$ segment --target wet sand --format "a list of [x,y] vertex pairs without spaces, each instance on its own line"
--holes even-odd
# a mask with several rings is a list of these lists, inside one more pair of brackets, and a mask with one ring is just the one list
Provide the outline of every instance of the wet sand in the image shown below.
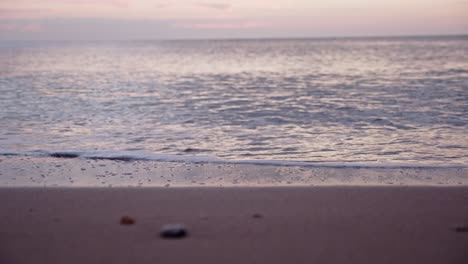
[[177,162],[138,160],[119,160],[45,157],[2,156],[0,160],[0,186],[9,187],[197,187],[201,186],[220,187],[245,187],[320,186],[468,186],[468,167],[400,167],[396,166],[368,167],[351,164],[347,166],[334,165],[328,166],[312,164],[308,166],[290,166],[275,164],[249,164],[198,162]]
[[[167,188],[152,187],[142,188],[76,188],[0,187],[0,263],[238,263],[468,263],[468,187],[388,187],[382,186],[322,187],[189,187]],[[187,228],[188,236],[181,239],[166,239],[158,236],[162,225],[180,223]],[[120,222],[123,216],[130,216],[135,222],[129,221]]]

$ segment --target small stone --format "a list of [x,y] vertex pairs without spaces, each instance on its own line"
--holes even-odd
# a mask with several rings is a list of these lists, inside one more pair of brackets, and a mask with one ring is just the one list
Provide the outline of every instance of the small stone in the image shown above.
[[181,224],[167,224],[169,225],[165,225],[161,228],[160,235],[162,237],[168,239],[178,239],[183,238],[187,236],[187,231],[185,227]]
[[123,225],[133,225],[135,223],[135,219],[131,218],[133,217],[127,216],[123,216],[120,221],[120,224]]
[[468,226],[456,226],[454,229],[455,232],[462,233],[467,233],[468,231]]
[[258,213],[255,213],[251,216],[254,218],[262,218],[263,216],[262,215]]

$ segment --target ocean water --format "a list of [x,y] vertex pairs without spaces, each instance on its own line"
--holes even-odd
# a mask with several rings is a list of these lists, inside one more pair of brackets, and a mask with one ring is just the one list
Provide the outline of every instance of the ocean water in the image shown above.
[[243,40],[85,42],[0,42],[0,154],[102,157],[114,158],[119,157],[176,160],[213,160],[233,162],[296,162],[316,164],[365,164],[371,166],[399,164],[421,166],[468,165],[468,37],[394,38]]

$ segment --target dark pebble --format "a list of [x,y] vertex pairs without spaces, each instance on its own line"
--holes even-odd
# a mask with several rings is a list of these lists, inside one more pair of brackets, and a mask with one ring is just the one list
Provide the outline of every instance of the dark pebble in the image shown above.
[[135,219],[134,219],[131,217],[127,216],[123,216],[120,221],[120,224],[123,225],[133,225],[135,223]]
[[170,225],[165,225],[161,228],[160,235],[161,237],[169,239],[178,239],[183,238],[187,236],[187,231],[185,227],[183,225],[179,224],[168,224]]
[[262,214],[256,213],[251,216],[254,218],[261,218],[264,216],[260,215]]
[[468,226],[458,226],[454,228],[454,230],[455,232],[464,233],[468,232]]

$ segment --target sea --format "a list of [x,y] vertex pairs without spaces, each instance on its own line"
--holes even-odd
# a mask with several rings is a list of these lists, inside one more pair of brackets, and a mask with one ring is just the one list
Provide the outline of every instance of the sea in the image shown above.
[[418,37],[202,40],[77,41],[14,41],[0,42],[0,156],[49,156],[56,157],[211,162],[275,164],[357,164],[361,166],[446,166],[463,167],[468,165],[468,36]]

